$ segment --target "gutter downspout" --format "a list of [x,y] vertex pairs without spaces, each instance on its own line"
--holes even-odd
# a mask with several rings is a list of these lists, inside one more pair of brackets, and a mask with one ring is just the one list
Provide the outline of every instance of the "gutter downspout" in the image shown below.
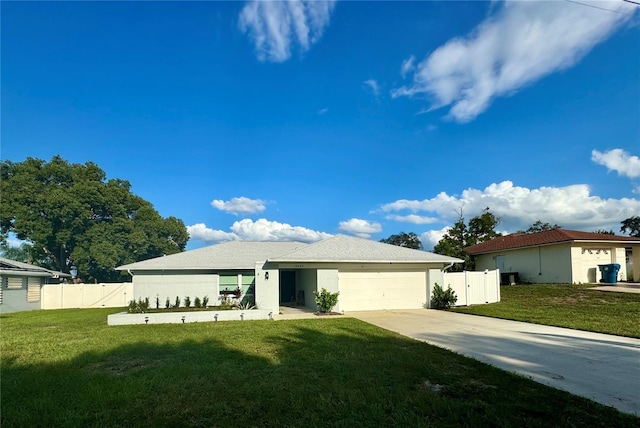
[[446,272],[446,270],[452,267],[455,263],[456,262],[450,262],[449,265],[442,268],[442,272]]
[[[130,269],[127,269],[127,273],[131,276],[132,280],[132,289],[133,287],[133,276],[134,276]],[[124,293],[125,307],[129,302],[127,301],[126,294],[126,287]]]

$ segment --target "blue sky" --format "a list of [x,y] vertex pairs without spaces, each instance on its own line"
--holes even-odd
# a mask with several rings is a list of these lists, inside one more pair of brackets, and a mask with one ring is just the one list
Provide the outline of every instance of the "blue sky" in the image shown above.
[[1,2],[2,18],[2,159],[18,162],[29,156],[46,159],[58,154],[72,162],[95,161],[110,177],[130,180],[133,192],[150,201],[163,216],[178,216],[189,227],[189,249],[231,239],[258,240],[296,239],[311,242],[339,232],[378,240],[401,231],[418,233],[430,249],[462,211],[468,220],[487,206],[503,220],[498,230],[509,233],[540,220],[579,230],[618,229],[621,220],[640,213],[640,11],[628,2],[610,0],[597,2],[536,1],[502,2],[127,2]]

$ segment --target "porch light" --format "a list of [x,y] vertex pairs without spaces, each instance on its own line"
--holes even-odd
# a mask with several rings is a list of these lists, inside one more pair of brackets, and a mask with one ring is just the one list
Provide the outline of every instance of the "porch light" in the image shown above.
[[265,272],[265,280],[268,280],[269,278],[269,272]]

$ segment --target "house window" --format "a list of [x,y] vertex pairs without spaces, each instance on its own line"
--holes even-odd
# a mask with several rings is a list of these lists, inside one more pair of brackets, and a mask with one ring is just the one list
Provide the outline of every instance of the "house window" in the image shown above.
[[6,288],[9,289],[22,289],[23,287],[23,278],[21,277],[6,277],[5,280]]
[[248,293],[253,294],[253,292],[255,284],[255,275],[247,274],[243,274],[242,277],[242,290],[243,294],[244,294]]
[[41,287],[40,278],[34,277],[29,277],[27,281],[27,302],[33,303],[35,302],[39,302],[41,298]]
[[221,274],[219,277],[219,290],[220,294],[227,294],[234,291],[238,288],[238,274],[229,275],[225,275]]

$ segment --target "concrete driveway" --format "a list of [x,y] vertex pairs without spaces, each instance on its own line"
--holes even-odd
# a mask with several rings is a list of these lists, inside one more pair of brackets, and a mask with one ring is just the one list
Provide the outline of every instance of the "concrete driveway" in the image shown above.
[[434,310],[392,310],[382,311],[350,312],[350,316],[400,334],[457,352],[508,371],[519,373],[538,382],[582,396],[625,412],[640,416],[640,340],[590,332]]

